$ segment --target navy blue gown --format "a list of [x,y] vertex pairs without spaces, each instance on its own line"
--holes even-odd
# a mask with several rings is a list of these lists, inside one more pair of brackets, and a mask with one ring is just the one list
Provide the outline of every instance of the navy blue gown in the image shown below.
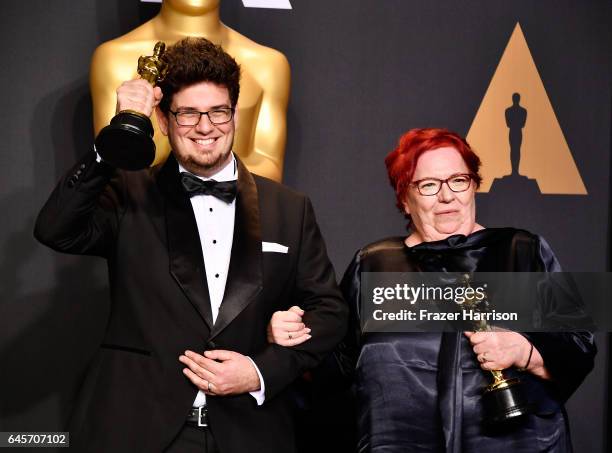
[[[540,452],[568,452],[572,449],[564,403],[592,368],[596,350],[592,334],[587,332],[555,333],[523,333],[540,352],[553,380],[544,381],[528,373],[520,373],[520,377],[537,409],[535,413],[497,427],[483,423],[481,400],[483,389],[492,380],[479,366],[468,340],[459,332],[433,333],[361,333],[359,326],[360,272],[408,272],[412,271],[449,272],[544,272],[560,271],[560,267],[549,247],[543,239],[526,231],[509,228],[481,230],[468,236],[456,235],[441,241],[424,243],[408,248],[401,237],[376,242],[360,250],[347,270],[341,284],[345,296],[352,309],[352,328],[336,356],[345,374],[353,379],[357,399],[358,451],[379,453],[434,452],[480,452],[487,451]],[[518,374],[518,370],[510,369],[504,372],[508,378]]]

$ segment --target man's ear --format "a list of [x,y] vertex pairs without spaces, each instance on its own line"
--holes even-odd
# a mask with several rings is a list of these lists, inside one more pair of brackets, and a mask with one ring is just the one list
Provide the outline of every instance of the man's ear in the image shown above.
[[158,105],[155,109],[155,111],[159,128],[163,135],[167,136],[168,134],[168,115],[163,112]]
[[238,127],[239,111],[237,105],[234,108],[233,118],[234,124],[234,128],[237,129]]

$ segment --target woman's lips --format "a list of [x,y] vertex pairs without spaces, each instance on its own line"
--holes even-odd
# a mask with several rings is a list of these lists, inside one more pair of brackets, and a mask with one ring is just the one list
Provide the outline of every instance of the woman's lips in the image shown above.
[[438,216],[449,216],[458,214],[460,212],[457,210],[447,210],[443,211],[435,212],[434,214]]

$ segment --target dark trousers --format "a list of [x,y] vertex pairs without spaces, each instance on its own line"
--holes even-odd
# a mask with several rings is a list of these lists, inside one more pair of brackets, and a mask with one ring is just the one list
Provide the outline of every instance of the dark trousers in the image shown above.
[[165,453],[219,453],[219,450],[210,430],[208,429],[203,430],[186,424],[166,450]]

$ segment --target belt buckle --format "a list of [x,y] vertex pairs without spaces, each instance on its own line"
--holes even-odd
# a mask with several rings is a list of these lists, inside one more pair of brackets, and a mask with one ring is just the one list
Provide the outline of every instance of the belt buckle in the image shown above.
[[198,408],[198,419],[197,426],[200,427],[208,427],[207,418],[207,411],[205,406],[201,406],[199,407]]

